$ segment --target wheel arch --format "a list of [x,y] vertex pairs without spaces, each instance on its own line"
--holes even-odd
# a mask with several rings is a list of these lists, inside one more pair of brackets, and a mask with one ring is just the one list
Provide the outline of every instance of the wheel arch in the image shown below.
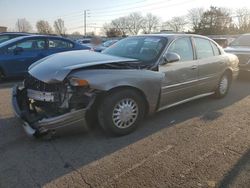
[[110,89],[110,90],[107,91],[108,94],[110,94],[114,92],[126,89],[135,91],[136,92],[140,95],[141,95],[145,103],[145,115],[147,115],[150,109],[149,108],[149,104],[150,104],[144,92],[140,89],[136,87],[127,85],[121,85],[123,86],[118,86]]
[[233,76],[233,71],[229,68],[227,68],[223,73],[222,75],[227,74],[229,75],[230,83],[232,82]]

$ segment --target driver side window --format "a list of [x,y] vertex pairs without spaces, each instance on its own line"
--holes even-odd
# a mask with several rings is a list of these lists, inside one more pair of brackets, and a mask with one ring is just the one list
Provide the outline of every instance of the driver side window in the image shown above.
[[168,52],[177,53],[180,57],[180,61],[192,61],[194,59],[193,54],[193,50],[190,38],[188,37],[185,37],[178,39],[172,43],[168,50]]
[[14,50],[15,48],[20,47],[24,50],[26,51],[27,50],[40,50],[45,48],[45,41],[42,39],[32,39],[28,40],[21,42],[15,44],[15,45],[8,47],[8,50],[9,52]]

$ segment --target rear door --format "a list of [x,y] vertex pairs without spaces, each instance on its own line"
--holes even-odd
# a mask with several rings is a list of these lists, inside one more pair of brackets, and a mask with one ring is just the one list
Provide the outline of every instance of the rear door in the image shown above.
[[47,51],[48,55],[50,55],[56,53],[67,51],[74,50],[74,43],[73,43],[69,41],[57,38],[48,38],[48,47]]
[[225,58],[221,53],[219,49],[215,43],[205,38],[195,37],[193,38],[195,45],[196,53],[198,64],[198,72],[199,88],[199,92],[202,93],[206,93],[214,91],[219,79],[221,75],[224,70],[225,64]]
[[192,42],[190,37],[185,37],[175,40],[169,47],[167,52],[173,52],[179,54],[181,59],[177,62],[169,63],[159,66],[159,71],[165,73],[165,78],[162,84],[162,93],[161,97],[160,108],[167,106],[172,104],[189,98],[197,95],[197,90],[198,70],[198,66],[197,62],[194,58],[194,54]]
[[[4,59],[5,63],[4,64],[5,68],[9,75],[14,76],[19,76],[23,75],[27,72],[28,68],[31,64],[44,57],[45,55],[45,40],[42,38],[28,38],[7,47],[7,53],[4,54]],[[15,49],[19,48],[19,51],[16,53]]]

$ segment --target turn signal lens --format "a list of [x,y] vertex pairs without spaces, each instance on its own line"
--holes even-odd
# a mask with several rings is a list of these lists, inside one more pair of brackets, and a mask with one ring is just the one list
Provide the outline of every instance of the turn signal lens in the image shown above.
[[70,80],[70,84],[73,86],[88,86],[89,85],[87,80],[84,80],[76,78],[71,78]]

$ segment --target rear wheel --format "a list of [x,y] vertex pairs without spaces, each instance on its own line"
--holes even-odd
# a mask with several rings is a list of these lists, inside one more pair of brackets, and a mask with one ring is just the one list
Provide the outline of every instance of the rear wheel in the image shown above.
[[216,90],[215,92],[215,96],[218,98],[222,98],[222,97],[226,96],[227,92],[228,93],[231,83],[231,78],[229,73],[224,73],[220,80]]
[[145,102],[143,96],[140,95],[140,93],[130,89],[123,89],[112,92],[105,97],[101,103],[98,109],[98,117],[99,123],[104,130],[108,133],[118,136],[129,134],[137,128],[139,122],[143,119],[145,112]]

